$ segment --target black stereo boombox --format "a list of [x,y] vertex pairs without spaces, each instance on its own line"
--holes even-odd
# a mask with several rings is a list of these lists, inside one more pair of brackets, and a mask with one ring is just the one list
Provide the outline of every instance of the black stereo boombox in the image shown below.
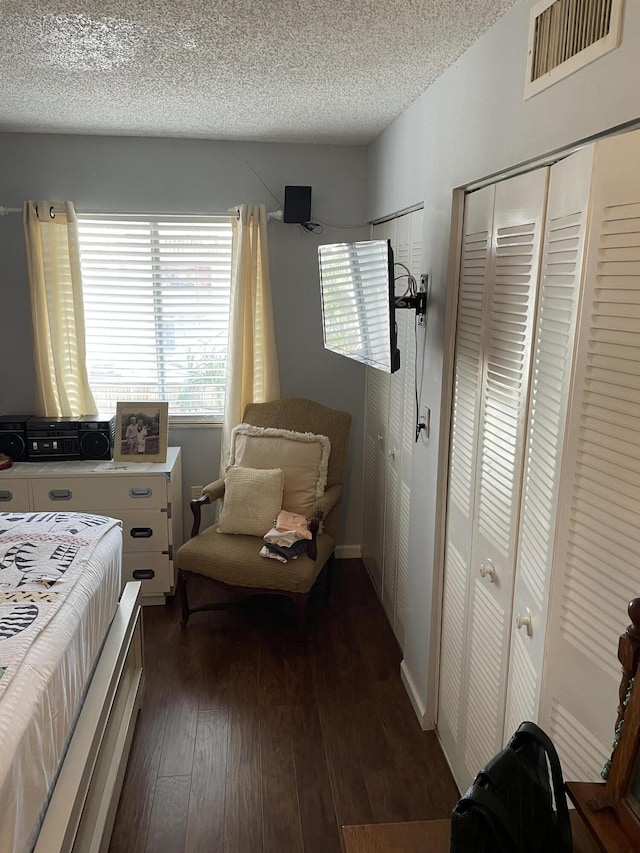
[[115,416],[107,419],[100,416],[94,416],[51,418],[30,416],[4,415],[0,417],[0,451],[11,457],[12,461],[108,460],[112,458],[115,432]]

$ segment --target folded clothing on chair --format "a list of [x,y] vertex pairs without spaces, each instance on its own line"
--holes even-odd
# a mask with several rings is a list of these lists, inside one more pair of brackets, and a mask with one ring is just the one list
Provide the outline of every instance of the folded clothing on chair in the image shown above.
[[295,559],[302,554],[307,552],[308,542],[312,539],[312,535],[308,528],[309,520],[303,515],[281,510],[273,526],[263,537],[265,543],[260,552],[260,555],[285,562]]
[[299,538],[303,538],[308,540],[312,540],[312,535],[309,529],[309,520],[306,516],[281,509],[273,527],[269,534],[275,541],[278,537],[291,538],[293,542]]
[[306,539],[300,539],[290,546],[284,546],[271,542],[266,542],[260,553],[264,556],[279,558],[284,561],[295,559],[302,554],[306,553],[308,547],[308,543]]

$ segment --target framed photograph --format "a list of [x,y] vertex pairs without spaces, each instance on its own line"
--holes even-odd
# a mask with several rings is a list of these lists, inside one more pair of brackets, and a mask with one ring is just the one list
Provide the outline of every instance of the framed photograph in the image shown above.
[[116,421],[114,455],[114,461],[139,462],[165,462],[167,455],[168,431],[168,402],[118,402],[116,409]]

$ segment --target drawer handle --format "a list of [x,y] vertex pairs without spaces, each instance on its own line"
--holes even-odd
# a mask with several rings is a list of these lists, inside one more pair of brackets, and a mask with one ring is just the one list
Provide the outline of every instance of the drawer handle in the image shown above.
[[68,489],[53,489],[49,491],[49,499],[53,501],[57,501],[70,500],[72,497],[72,491]]
[[9,490],[0,490],[0,501],[7,502],[12,500],[13,498],[13,493]]
[[135,527],[130,529],[130,536],[133,538],[151,538],[153,534],[152,528],[148,527]]
[[132,572],[133,578],[136,580],[152,580],[155,576],[155,571],[151,569],[137,569]]
[[152,493],[152,489],[149,487],[135,487],[130,489],[129,493],[131,498],[144,498],[151,497]]

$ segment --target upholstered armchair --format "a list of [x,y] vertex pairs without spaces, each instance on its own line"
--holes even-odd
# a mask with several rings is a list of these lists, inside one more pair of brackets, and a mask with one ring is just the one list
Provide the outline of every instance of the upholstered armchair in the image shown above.
[[[290,398],[270,402],[248,404],[243,419],[232,435],[231,464],[227,474],[204,488],[202,496],[191,501],[194,523],[190,539],[177,552],[183,628],[193,612],[227,608],[239,597],[265,594],[286,596],[295,603],[298,638],[304,643],[309,595],[324,568],[326,589],[329,593],[351,419],[350,413],[331,409],[306,399]],[[311,536],[307,552],[285,563],[260,555],[263,538],[280,508],[302,514],[308,518]],[[188,598],[188,579],[195,573],[227,588],[231,595],[229,601],[190,606]],[[225,498],[218,522],[200,532],[201,506]]]

